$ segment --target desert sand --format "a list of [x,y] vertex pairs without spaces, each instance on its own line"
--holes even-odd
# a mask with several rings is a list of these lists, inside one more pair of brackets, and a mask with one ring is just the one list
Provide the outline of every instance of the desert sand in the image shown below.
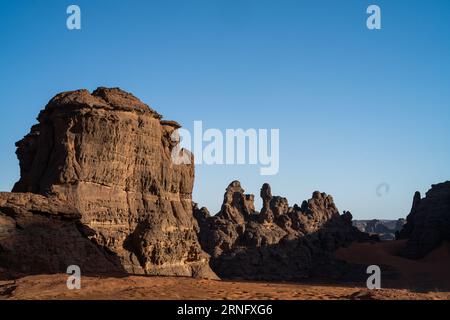
[[130,299],[167,300],[171,299],[190,300],[311,300],[374,299],[411,300],[418,299],[433,300],[450,299],[450,290],[444,289],[433,288],[432,284],[442,288],[449,284],[450,262],[450,245],[447,243],[421,260],[414,261],[395,256],[396,252],[404,245],[403,241],[372,244],[364,243],[354,244],[348,248],[339,249],[336,254],[339,258],[353,262],[367,264],[377,264],[389,267],[391,279],[385,281],[389,287],[378,290],[369,290],[362,284],[269,283],[265,282],[230,281],[204,280],[184,277],[178,278],[172,277],[135,276],[113,277],[83,276],[81,290],[68,290],[66,286],[67,274],[25,276],[16,280],[0,281],[0,299]]
[[398,254],[406,244],[406,240],[390,241],[372,244],[370,243],[354,243],[348,248],[340,248],[335,252],[335,256],[340,259],[348,262],[366,265],[380,265],[382,273],[382,287],[399,288],[407,289],[417,291],[431,290],[438,291],[450,291],[450,243],[445,243],[421,259],[413,260],[400,257]]
[[164,277],[150,277],[130,276],[121,278],[115,277],[83,277],[81,290],[68,290],[65,283],[68,275],[58,274],[52,275],[28,276],[15,281],[6,281],[0,282],[0,298],[5,299],[23,299],[50,300],[57,299],[120,300],[124,299],[153,300],[256,300],[330,300],[355,299],[450,299],[450,292],[432,292],[421,293],[398,289],[384,289],[373,291],[360,287],[352,286],[275,283],[203,280],[188,278]]

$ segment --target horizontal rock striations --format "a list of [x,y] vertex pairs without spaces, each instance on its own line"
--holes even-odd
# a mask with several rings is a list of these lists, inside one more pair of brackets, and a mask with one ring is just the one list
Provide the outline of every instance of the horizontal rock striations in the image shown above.
[[12,192],[0,194],[0,267],[23,272],[65,272],[68,265],[77,264],[86,272],[121,271],[138,274],[172,275],[216,278],[208,263],[209,257],[201,248],[197,238],[198,225],[192,215],[192,192],[194,180],[194,164],[174,165],[171,160],[171,151],[178,141],[172,141],[171,134],[180,126],[176,122],[160,120],[162,116],[132,95],[117,88],[99,88],[92,93],[82,90],[61,93],[55,96],[38,116],[38,122],[24,138],[16,143],[21,175]]
[[238,181],[233,181],[226,190],[221,210],[216,216],[210,216],[206,208],[194,208],[194,214],[200,225],[199,239],[204,250],[210,254],[212,268],[220,277],[232,279],[275,280],[300,280],[318,274],[319,270],[326,270],[335,273],[342,271],[342,265],[332,257],[333,251],[339,247],[347,245],[354,241],[360,241],[374,239],[352,226],[352,216],[348,211],[340,215],[331,196],[324,193],[314,192],[312,198],[298,206],[290,207],[286,198],[272,195],[270,186],[266,183],[262,186],[260,194],[263,201],[263,207],[260,212],[254,211],[254,197],[245,193]]
[[407,222],[401,231],[397,233],[397,239],[408,239],[407,245],[402,254],[406,257],[414,259],[421,258],[436,248],[444,241],[450,241],[450,181],[433,185],[424,198],[422,198],[420,192],[415,193],[413,200],[412,208],[407,218]]

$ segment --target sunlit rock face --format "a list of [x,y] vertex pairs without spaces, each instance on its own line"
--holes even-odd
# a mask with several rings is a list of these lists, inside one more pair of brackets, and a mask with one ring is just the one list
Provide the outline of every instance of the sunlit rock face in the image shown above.
[[[68,251],[55,257],[53,262],[44,262],[35,267],[36,271],[64,271],[68,264],[78,264],[93,272],[102,269],[94,264],[87,266],[82,252],[71,257],[70,248],[78,245],[64,246],[61,242],[79,242],[80,246],[93,246],[97,251],[99,262],[103,256],[114,265],[117,270],[141,274],[174,275],[216,278],[208,263],[209,256],[201,249],[196,234],[198,227],[192,213],[192,192],[194,180],[194,163],[177,165],[172,162],[171,153],[177,142],[172,140],[172,133],[180,127],[176,122],[161,120],[162,116],[131,94],[116,88],[99,88],[93,92],[82,90],[61,93],[55,96],[39,114],[38,123],[32,127],[30,133],[17,143],[17,155],[20,161],[21,179],[14,185],[13,194],[1,194],[0,225],[9,225],[0,230],[0,258],[0,263],[7,267],[9,262],[19,266],[33,261],[34,253],[19,258],[16,249],[34,241],[36,236],[29,225],[36,223],[45,231],[45,225],[52,226],[57,222],[63,225],[70,224],[75,228],[70,239],[61,234],[45,234],[49,242],[48,252],[57,247],[56,251]],[[30,197],[37,200],[37,196],[48,199],[48,207],[32,209],[11,204],[10,198]],[[27,224],[22,227],[11,228],[11,219],[16,220],[22,215],[26,216]],[[70,211],[69,217],[52,208],[53,202]],[[37,247],[33,250],[41,256],[43,248]]]

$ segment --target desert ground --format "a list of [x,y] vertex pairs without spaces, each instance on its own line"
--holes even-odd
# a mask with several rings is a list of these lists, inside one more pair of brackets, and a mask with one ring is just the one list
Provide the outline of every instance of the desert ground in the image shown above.
[[68,290],[65,284],[67,276],[63,274],[51,275],[28,276],[15,281],[4,282],[0,284],[0,297],[4,299],[35,299],[39,300],[58,299],[120,300],[124,299],[153,300],[206,300],[210,299],[219,300],[326,300],[359,299],[450,299],[450,292],[443,292],[433,291],[421,293],[398,289],[384,289],[373,291],[359,287],[353,286],[297,284],[283,283],[269,283],[226,281],[200,280],[189,278],[161,277],[148,277],[130,276],[121,278],[113,277],[83,277],[81,290]]
[[423,258],[416,260],[412,260],[400,257],[398,254],[405,245],[407,240],[390,241],[373,244],[367,243],[354,243],[348,248],[341,248],[336,251],[335,256],[340,259],[348,262],[366,265],[380,265],[382,273],[382,287],[409,289],[413,291],[425,291],[429,290],[450,292],[450,243],[446,242]]
[[184,300],[204,300],[208,299],[221,300],[315,300],[369,299],[450,300],[450,244],[445,244],[421,260],[413,261],[396,256],[398,250],[404,245],[404,241],[393,241],[374,244],[364,243],[352,245],[348,248],[339,249],[335,255],[341,259],[351,262],[366,264],[377,264],[390,270],[391,274],[385,282],[386,287],[380,290],[368,290],[362,283],[348,284],[280,283],[237,281],[221,281],[171,277],[139,276],[83,276],[81,290],[68,290],[66,286],[67,274],[25,276],[15,280],[0,281],[0,299],[115,299],[138,299],[161,300],[177,299]]

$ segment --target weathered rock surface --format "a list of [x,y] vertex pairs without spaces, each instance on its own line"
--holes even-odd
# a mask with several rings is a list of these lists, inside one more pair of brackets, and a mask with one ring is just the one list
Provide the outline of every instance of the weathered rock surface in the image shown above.
[[423,257],[437,247],[444,241],[450,241],[450,180],[443,183],[433,185],[424,198],[422,198],[419,192],[415,192],[411,211],[407,218],[407,222],[402,229],[397,235],[397,239],[408,239],[406,248],[402,253],[403,256],[415,259]]
[[117,256],[111,254],[88,239],[89,232],[94,232],[80,222],[81,216],[77,210],[69,206],[64,202],[57,199],[29,193],[0,193],[0,268],[11,274],[57,273],[64,270],[70,265],[80,265],[84,273],[119,273],[124,271]]
[[119,89],[98,88],[92,94],[86,90],[66,92],[56,95],[38,116],[38,123],[32,127],[30,133],[17,143],[17,153],[20,163],[21,178],[15,185],[12,193],[0,193],[0,268],[17,270],[23,272],[65,272],[68,265],[77,264],[86,272],[121,271],[138,274],[176,275],[212,278],[216,277],[210,268],[208,262],[209,257],[201,248],[196,235],[198,227],[192,213],[192,191],[194,179],[194,164],[173,165],[170,154],[178,141],[172,141],[171,136],[175,129],[180,127],[176,122],[160,120],[162,116],[132,95]]
[[203,248],[211,255],[211,266],[220,277],[231,278],[267,280],[298,280],[317,275],[323,270],[330,276],[339,277],[339,273],[349,272],[347,265],[332,258],[333,251],[339,247],[347,245],[354,241],[360,241],[374,239],[352,226],[352,216],[348,211],[340,215],[331,196],[324,193],[314,192],[312,198],[298,206],[290,207],[286,198],[272,195],[270,186],[266,183],[262,186],[260,195],[263,200],[263,207],[260,212],[254,211],[253,196],[246,194],[238,181],[233,181],[226,190],[221,211],[215,216],[211,216],[206,208],[194,208],[194,214],[199,223],[200,229],[199,238]]

